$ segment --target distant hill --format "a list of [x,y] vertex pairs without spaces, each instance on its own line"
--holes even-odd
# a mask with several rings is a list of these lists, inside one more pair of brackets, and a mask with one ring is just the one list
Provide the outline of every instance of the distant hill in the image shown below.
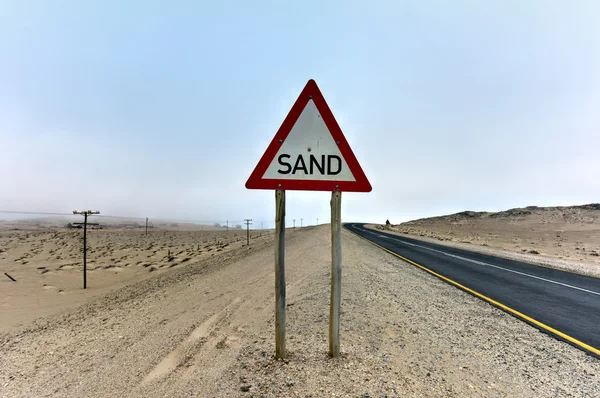
[[516,208],[498,212],[485,212],[465,211],[449,215],[419,219],[406,222],[398,225],[405,226],[409,226],[440,223],[454,224],[477,223],[485,220],[512,221],[525,221],[545,223],[553,223],[558,222],[562,223],[587,224],[591,224],[600,222],[600,203],[593,203],[584,205],[575,206],[547,207],[529,206],[522,208]]
[[516,208],[498,212],[483,212],[465,211],[449,215],[420,219],[390,226],[378,226],[378,228],[427,239],[433,239],[449,244],[453,242],[461,244],[470,244],[519,253],[524,253],[585,264],[578,272],[589,273],[600,276],[600,204],[594,203],[578,206],[550,207],[529,206],[522,208]]

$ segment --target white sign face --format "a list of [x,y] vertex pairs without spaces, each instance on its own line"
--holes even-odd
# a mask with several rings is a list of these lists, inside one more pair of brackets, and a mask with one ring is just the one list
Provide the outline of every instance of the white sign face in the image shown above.
[[291,180],[340,181],[354,182],[356,180],[327,127],[312,99],[310,99],[296,122],[262,177],[264,179]]

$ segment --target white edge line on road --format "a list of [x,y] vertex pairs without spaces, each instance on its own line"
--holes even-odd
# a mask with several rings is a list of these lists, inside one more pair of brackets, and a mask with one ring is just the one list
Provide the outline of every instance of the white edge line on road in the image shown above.
[[447,256],[476,264],[495,268],[532,278],[559,285],[569,288],[600,296],[600,293],[575,286],[552,280],[540,277],[522,272],[509,269],[499,266],[475,260],[452,254],[441,251],[436,249],[430,248],[416,244],[406,242],[401,240],[399,237],[397,238],[379,234],[375,232],[353,225],[354,228],[370,233],[379,237],[396,241],[400,243],[439,253]]

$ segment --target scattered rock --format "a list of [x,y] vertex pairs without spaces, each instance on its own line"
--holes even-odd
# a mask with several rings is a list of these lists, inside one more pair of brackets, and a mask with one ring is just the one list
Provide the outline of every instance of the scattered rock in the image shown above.
[[228,347],[226,343],[227,337],[225,337],[216,344],[216,348],[219,349],[223,349]]

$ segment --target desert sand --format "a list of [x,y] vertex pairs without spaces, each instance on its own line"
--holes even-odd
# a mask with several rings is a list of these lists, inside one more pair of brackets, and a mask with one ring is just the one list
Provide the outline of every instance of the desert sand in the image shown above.
[[386,229],[392,232],[441,244],[534,263],[600,277],[600,203],[587,205],[566,207],[540,207],[532,206],[524,208],[518,208],[500,212],[477,212],[467,211],[451,215],[421,219],[387,227],[373,224],[373,228]]
[[[330,262],[331,254],[329,225],[289,231],[286,244],[287,310],[287,360],[274,360],[274,249],[271,235],[245,246],[188,261],[185,265],[145,274],[146,278],[92,299],[85,304],[6,330],[0,336],[0,396],[107,397],[260,397],[379,397],[420,396],[479,397],[600,396],[600,361],[427,274],[344,230],[341,332],[342,358],[331,359],[327,356]],[[0,292],[4,292],[9,281],[0,282]]]
[[[20,223],[18,230],[6,225],[0,231],[0,279],[3,283],[0,294],[0,331],[22,322],[30,321],[40,316],[51,314],[64,308],[78,305],[99,294],[105,293],[132,281],[141,281],[150,273],[183,266],[188,263],[246,245],[246,231],[231,229],[207,230],[198,226],[193,230],[190,225],[178,225],[170,230],[153,229],[146,235],[143,229],[87,229],[87,289],[83,291],[83,230],[60,228],[46,222],[34,223]],[[272,231],[251,231],[251,239],[267,239]],[[4,272],[16,279],[18,283],[4,283],[10,281]]]

